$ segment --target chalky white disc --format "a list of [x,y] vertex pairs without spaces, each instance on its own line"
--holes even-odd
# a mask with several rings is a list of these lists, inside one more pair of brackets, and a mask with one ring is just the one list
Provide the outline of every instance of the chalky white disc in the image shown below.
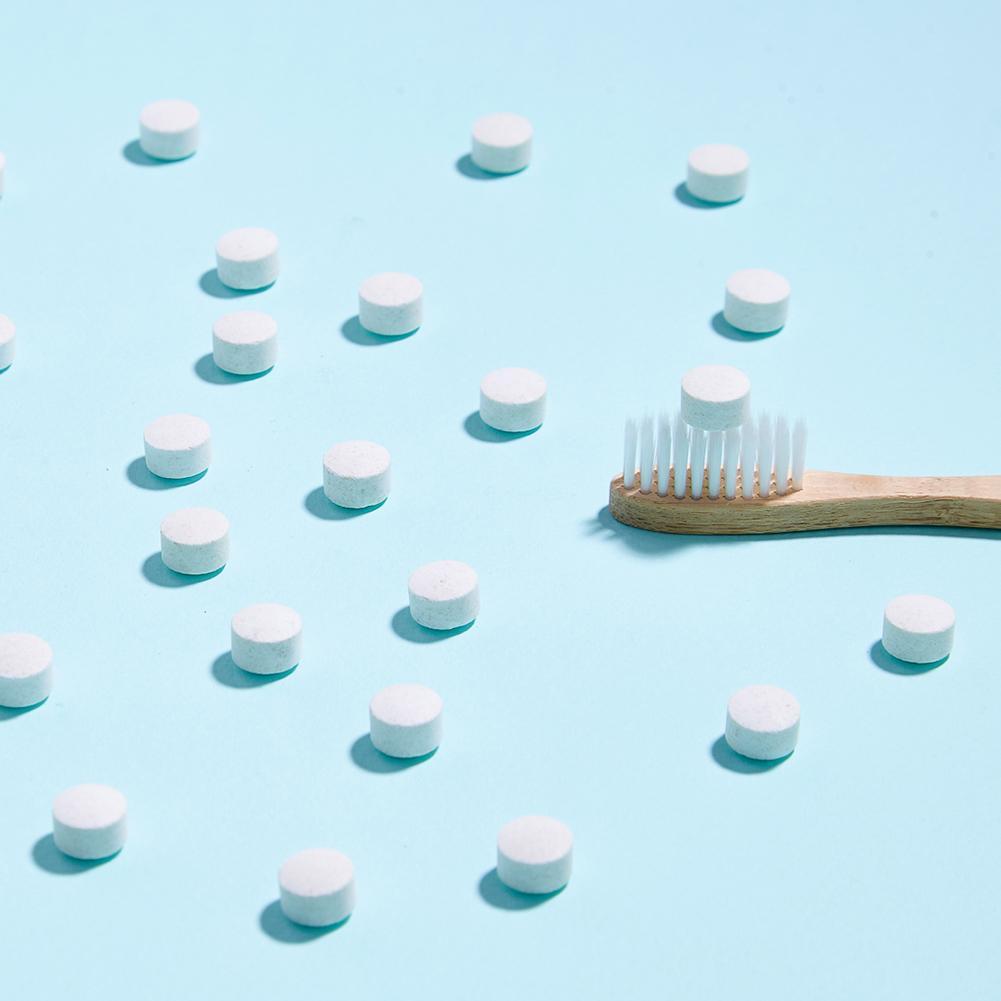
[[442,699],[435,691],[423,685],[411,683],[390,685],[377,693],[370,702],[370,737],[373,745],[382,753],[395,758],[412,758],[429,754],[438,747],[442,738]]
[[354,909],[356,901],[354,868],[350,858],[334,849],[318,848],[298,852],[283,863],[278,874],[281,907],[288,919],[304,926],[321,927],[336,924],[346,919]]
[[28,633],[0,633],[0,706],[11,708],[22,708],[35,705],[47,698],[51,691],[53,676],[53,652],[48,643],[39,637]]
[[254,674],[267,675],[288,672],[300,662],[302,647],[302,619],[296,611],[284,605],[271,603],[249,605],[237,612],[231,620],[231,653],[233,661],[239,668]]
[[480,418],[489,426],[505,432],[521,432],[533,429],[542,424],[545,417],[547,388],[545,380],[539,373],[523,368],[503,368],[491,372],[482,379],[480,386]]
[[799,702],[788,692],[772,685],[751,685],[736,692],[729,700],[727,707],[725,739],[733,751],[750,759],[773,760],[785,757],[793,751],[797,741],[800,717]]
[[0,370],[7,368],[13,363],[15,355],[16,339],[16,333],[15,326],[8,316],[0,313]]
[[359,322],[364,329],[383,336],[400,336],[416,330],[423,322],[423,286],[420,280],[408,273],[386,272],[371,276],[361,283],[359,290]]
[[352,440],[334,445],[325,453],[323,461],[323,490],[328,499],[341,507],[359,509],[379,504],[386,499],[390,491],[391,479],[390,454],[383,446],[365,440]]
[[178,160],[192,155],[197,149],[199,138],[200,115],[196,106],[185,100],[168,99],[156,101],[145,106],[140,115],[140,146],[148,156],[163,160]]
[[217,268],[218,279],[225,285],[236,290],[254,290],[271,285],[279,276],[279,244],[277,236],[268,229],[249,227],[230,231],[219,239],[216,246]]
[[149,471],[162,478],[177,479],[190,477],[200,474],[208,468],[211,458],[211,434],[209,425],[203,419],[187,414],[173,414],[161,417],[148,424],[144,431],[145,460]]
[[721,431],[744,424],[750,418],[750,380],[743,372],[731,366],[723,365],[708,365],[692,369],[683,376],[681,386],[681,415],[690,426],[707,431]]
[[225,565],[229,557],[229,521],[224,515],[213,509],[198,507],[178,510],[168,515],[161,523],[161,554],[164,564],[170,569],[182,574],[199,575],[214,572]]
[[901,660],[918,664],[933,663],[947,657],[952,649],[956,617],[953,608],[942,599],[930,595],[910,594],[893,598],[885,607],[882,643],[888,653]]
[[127,829],[127,805],[125,797],[115,788],[98,784],[82,784],[70,788],[57,795],[52,806],[53,838],[57,847],[71,857],[86,860],[102,859],[117,853],[125,844]]
[[497,847],[497,876],[504,884],[517,891],[532,894],[545,894],[554,892],[567,884],[571,876],[573,852],[573,837],[569,828],[558,820],[544,816],[523,816],[508,823],[499,831]]
[[704,201],[715,203],[728,203],[744,197],[747,188],[749,165],[749,155],[739,147],[722,144],[706,144],[693,149],[688,158],[686,184],[690,194]]
[[278,326],[273,317],[265,313],[256,311],[237,311],[218,318],[213,325],[213,359],[220,369],[238,375],[251,375],[267,371],[275,365],[277,358],[278,342],[277,338]]
[[411,614],[415,621],[427,628],[439,630],[449,630],[463,626],[473,621],[479,613],[479,596],[478,577],[474,569],[463,562],[445,560],[430,563],[420,567],[411,574],[408,584],[410,608]]
[[533,131],[531,123],[521,115],[503,112],[483,116],[474,123],[472,133],[471,160],[482,170],[493,173],[502,174],[514,173],[527,167],[531,159]]
[[789,282],[781,275],[765,269],[745,269],[733,273],[727,280],[725,290],[724,317],[729,324],[742,331],[753,333],[763,333],[775,331],[784,326],[787,320],[791,290]]

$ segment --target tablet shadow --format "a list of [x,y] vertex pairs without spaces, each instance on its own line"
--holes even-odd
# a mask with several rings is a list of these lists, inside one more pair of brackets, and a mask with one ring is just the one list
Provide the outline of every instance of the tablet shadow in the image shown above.
[[478,892],[483,901],[494,908],[510,911],[521,911],[535,908],[560,895],[566,887],[547,894],[526,894],[509,888],[500,879],[497,873],[497,869],[493,868],[483,875],[478,884]]
[[261,931],[274,941],[286,944],[302,944],[322,938],[343,927],[350,919],[350,915],[342,921],[333,925],[318,927],[303,926],[290,921],[283,912],[279,900],[274,900],[261,911],[258,921]]

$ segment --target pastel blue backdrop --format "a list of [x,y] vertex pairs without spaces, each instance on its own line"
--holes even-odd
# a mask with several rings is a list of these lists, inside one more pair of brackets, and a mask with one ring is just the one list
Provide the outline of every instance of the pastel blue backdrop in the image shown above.
[[[13,1001],[61,998],[637,998],[984,999],[997,997],[999,762],[998,539],[986,533],[894,531],[737,541],[656,537],[617,526],[604,509],[625,415],[675,403],[680,374],[696,363],[734,363],[750,373],[757,404],[809,419],[811,467],[906,474],[999,473],[997,285],[1001,152],[996,56],[1001,10],[995,3],[244,3],[10,4],[3,13],[0,143],[9,160],[0,214],[0,309],[18,324],[19,357],[0,379],[0,629],[41,633],[57,652],[58,685],[45,706],[0,717],[0,995]],[[577,835],[576,873],[565,892],[534,907],[502,891],[491,874],[497,828],[527,811],[562,817]],[[312,845],[335,845],[355,859],[360,902],[350,922],[326,936],[297,932],[276,910],[276,868],[287,855]],[[113,783],[130,798],[131,839],[118,859],[90,868],[64,861],[46,838],[52,795],[82,780]],[[804,713],[799,750],[777,768],[749,771],[718,744],[728,694],[748,682],[775,682],[798,695]],[[396,771],[366,747],[367,701],[380,686],[408,679],[433,685],[446,701],[446,740],[432,760]],[[306,656],[290,677],[257,685],[227,661],[229,616],[243,605],[270,599],[296,606],[306,621]],[[885,600],[911,590],[943,595],[959,614],[955,653],[942,667],[912,673],[875,647]],[[409,570],[439,557],[466,560],[481,572],[482,616],[470,630],[434,643],[403,614]],[[231,517],[232,561],[218,577],[183,587],[158,564],[158,521],[174,507],[205,504]],[[318,495],[324,448],[352,436],[381,441],[393,452],[395,489],[381,510],[345,518]],[[480,376],[506,364],[536,368],[550,380],[550,416],[537,434],[501,443],[473,419]],[[161,490],[137,462],[147,421],[180,410],[211,422],[217,458],[197,484]],[[716,319],[727,274],[748,265],[780,270],[794,285],[790,324],[768,339],[743,339]],[[206,361],[215,317],[247,306],[272,312],[280,325],[281,361],[265,378],[231,382]],[[426,283],[426,323],[415,336],[387,344],[354,324],[358,282],[376,270],[410,270]],[[245,224],[272,227],[282,239],[283,276],[263,294],[225,299],[211,273],[215,238]],[[492,110],[517,110],[536,125],[535,160],[523,175],[484,181],[463,160],[473,119]],[[753,157],[745,202],[710,211],[677,193],[689,148],[709,140],[742,144]],[[191,98],[203,112],[203,144],[190,161],[151,167],[134,148],[139,108],[165,95]]]

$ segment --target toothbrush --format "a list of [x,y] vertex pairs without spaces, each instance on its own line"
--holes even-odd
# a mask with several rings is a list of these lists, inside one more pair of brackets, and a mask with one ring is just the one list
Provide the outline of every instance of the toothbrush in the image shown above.
[[[782,533],[862,527],[907,525],[1001,529],[1001,476],[935,477],[897,477],[805,470],[806,426],[798,420],[791,431],[785,418],[762,415],[738,428],[708,433],[688,426],[679,415],[672,421],[663,414],[654,425],[652,418],[627,423],[622,474],[611,481],[609,497],[610,514],[622,523],[652,531],[682,534],[736,535]],[[637,445],[643,470],[637,474]]]

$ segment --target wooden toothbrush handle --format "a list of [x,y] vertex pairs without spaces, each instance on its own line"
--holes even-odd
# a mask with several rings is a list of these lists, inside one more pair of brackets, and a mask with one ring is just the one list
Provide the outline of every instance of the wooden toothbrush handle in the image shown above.
[[888,525],[921,525],[1001,529],[1001,476],[929,477],[894,477],[810,471],[805,475],[803,494],[809,493],[805,500],[829,505],[839,512],[839,521],[845,526]]
[[916,526],[959,527],[1001,530],[1001,476],[947,477],[888,477],[829,472],[807,471],[802,489],[780,496],[744,498],[710,500],[705,495],[698,500],[639,492],[638,485],[626,490],[620,476],[611,481],[609,505],[612,515],[623,523],[654,531],[681,534],[764,534],[882,526]]

